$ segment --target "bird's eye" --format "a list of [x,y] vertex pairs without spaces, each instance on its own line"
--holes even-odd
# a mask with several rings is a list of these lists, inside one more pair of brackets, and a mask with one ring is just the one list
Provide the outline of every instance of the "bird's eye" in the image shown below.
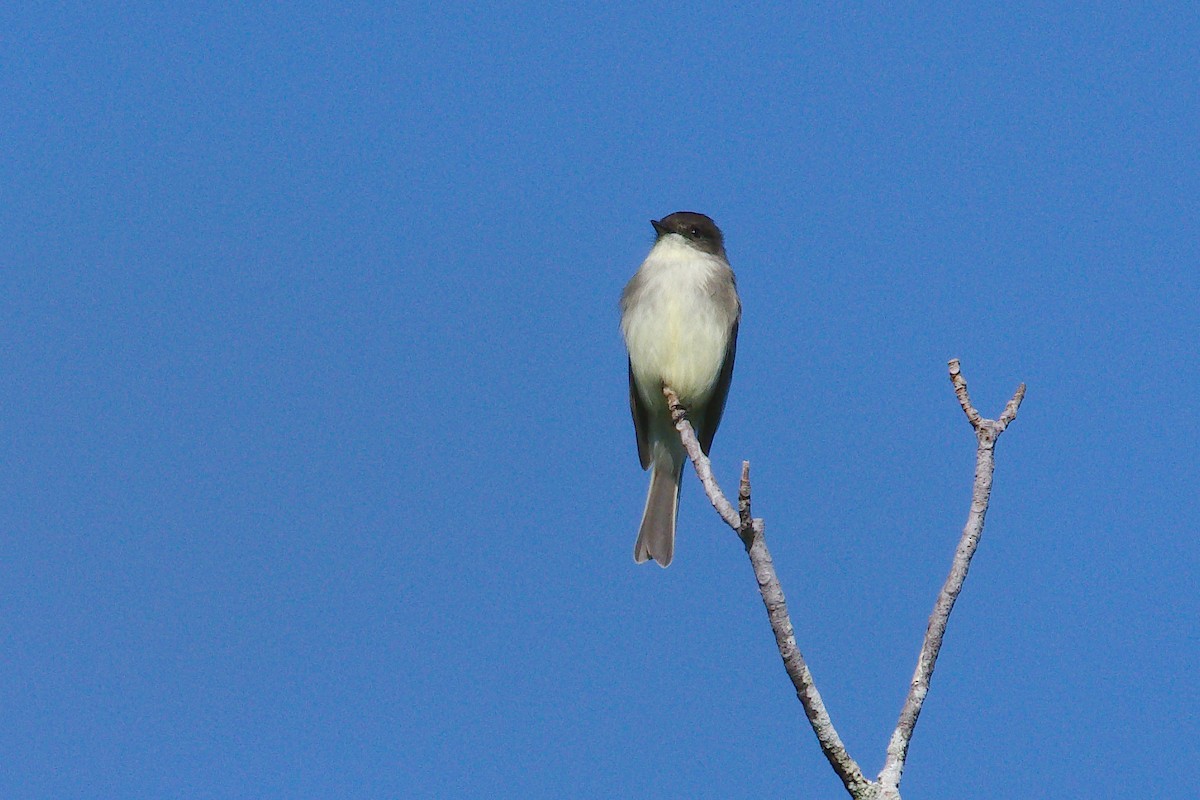
[[690,232],[693,237],[700,237],[700,231],[697,226],[693,226],[690,228]]

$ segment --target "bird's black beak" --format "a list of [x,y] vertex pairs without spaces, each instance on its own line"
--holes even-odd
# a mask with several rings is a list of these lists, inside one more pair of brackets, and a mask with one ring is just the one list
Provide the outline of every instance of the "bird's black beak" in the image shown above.
[[655,230],[658,236],[662,236],[667,234],[668,230],[662,225],[660,221],[656,220],[651,220],[651,223]]

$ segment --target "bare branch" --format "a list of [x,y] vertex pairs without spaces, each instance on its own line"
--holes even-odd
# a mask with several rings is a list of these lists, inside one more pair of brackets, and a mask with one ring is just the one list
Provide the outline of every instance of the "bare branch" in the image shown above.
[[974,483],[971,506],[949,574],[934,606],[907,697],[887,749],[885,765],[878,778],[883,792],[898,797],[898,789],[912,735],[927,694],[950,614],[961,590],[980,539],[989,502],[994,468],[994,449],[996,440],[1015,416],[1025,393],[1025,385],[1021,384],[998,421],[981,418],[971,403],[965,380],[961,374],[958,359],[949,361],[949,372],[955,393],[967,417],[976,431],[978,442]]
[[998,422],[1002,431],[1015,418],[1020,405],[1024,398],[1026,390],[1026,383],[1021,383],[1013,396],[1007,404]]
[[968,394],[966,380],[961,376],[959,359],[951,359],[949,363],[949,374],[954,386],[955,393],[965,413],[973,426],[978,428],[982,420],[981,416],[972,405]]
[[853,798],[866,797],[875,788],[846,750],[832,723],[810,672],[796,642],[784,595],[765,542],[763,520],[750,518],[750,487],[748,462],[744,462],[739,495],[740,514],[735,511],[713,477],[709,460],[704,454],[676,394],[668,387],[663,388],[676,428],[712,504],[722,518],[743,539],[786,671],[791,679],[802,706],[827,759]]
[[852,797],[858,800],[900,800],[899,787],[911,738],[926,696],[951,612],[963,585],[979,542],[990,497],[996,440],[1015,417],[1027,389],[1022,382],[997,421],[983,418],[973,406],[957,359],[949,361],[949,371],[959,403],[976,432],[978,442],[974,487],[969,514],[948,576],[933,609],[910,688],[895,729],[888,744],[885,766],[875,781],[868,780],[846,750],[833,725],[805,661],[797,646],[784,595],[764,539],[764,520],[752,518],[749,462],[743,462],[737,511],[722,492],[677,396],[668,386],[663,388],[676,428],[713,507],[744,542],[784,665],[824,754]]
[[721,490],[712,473],[709,459],[705,456],[692,427],[687,419],[686,410],[679,402],[678,397],[670,387],[664,387],[663,392],[667,399],[673,421],[697,473],[714,508],[726,523],[737,532],[740,520],[737,512]]

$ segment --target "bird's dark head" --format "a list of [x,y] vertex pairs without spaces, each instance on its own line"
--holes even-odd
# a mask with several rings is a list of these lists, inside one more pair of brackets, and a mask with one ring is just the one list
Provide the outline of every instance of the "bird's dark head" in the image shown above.
[[692,246],[704,252],[724,258],[725,254],[722,233],[712,219],[704,214],[683,211],[673,213],[660,220],[651,221],[659,239],[671,234],[678,234],[688,241]]

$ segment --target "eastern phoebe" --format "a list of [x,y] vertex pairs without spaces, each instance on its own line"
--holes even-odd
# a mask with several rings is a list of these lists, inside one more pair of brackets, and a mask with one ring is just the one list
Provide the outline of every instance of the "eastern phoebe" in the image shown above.
[[621,298],[621,328],[628,352],[630,402],[642,467],[651,469],[650,487],[634,551],[635,562],[641,563],[653,557],[663,568],[672,562],[681,474],[687,454],[672,422],[662,387],[672,388],[685,408],[704,452],[708,453],[723,411],[732,375],[741,310],[734,275],[727,260],[721,231],[709,217],[695,212],[677,212],[652,223],[658,237],[644,262],[625,288]]

